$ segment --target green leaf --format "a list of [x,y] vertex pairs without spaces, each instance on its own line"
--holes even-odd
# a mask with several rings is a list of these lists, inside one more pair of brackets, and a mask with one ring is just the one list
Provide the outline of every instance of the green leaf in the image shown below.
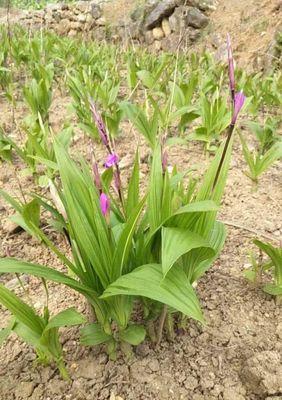
[[133,211],[138,204],[139,200],[139,154],[137,150],[135,157],[135,160],[133,169],[131,177],[128,186],[128,192],[126,204],[126,213],[128,217]]
[[37,227],[39,227],[40,219],[40,206],[37,200],[38,199],[33,199],[32,201],[28,203],[23,206],[23,210],[22,215],[27,225],[31,222],[33,224]]
[[138,345],[142,342],[144,341],[146,335],[146,331],[144,327],[140,325],[131,325],[126,329],[127,330],[121,331],[119,336],[121,340],[133,345],[137,346]]
[[116,279],[122,274],[123,268],[125,265],[129,256],[131,247],[132,247],[132,242],[135,231],[135,229],[143,209],[147,196],[144,197],[139,204],[135,209],[130,217],[125,224],[122,232],[119,238],[114,255],[113,264],[113,278]]
[[105,299],[114,296],[120,295],[143,296],[160,302],[166,304],[188,316],[204,323],[204,321],[200,306],[196,295],[184,272],[180,268],[176,268],[168,273],[164,280],[163,277],[161,265],[157,264],[147,264],[136,269],[130,273],[119,278],[106,289],[100,298]]
[[208,241],[204,239],[199,235],[193,232],[186,229],[162,227],[162,268],[164,277],[168,273],[171,268],[181,256],[196,248],[201,248],[200,251],[204,248],[207,248],[208,250],[205,254],[205,258],[209,258],[214,255],[214,251],[211,247]]
[[22,211],[22,205],[12,197],[6,192],[4,190],[0,189],[0,196],[2,196],[6,202],[10,204],[18,213],[21,213]]
[[162,210],[163,188],[163,175],[161,153],[161,146],[157,145],[154,151],[152,164],[151,171],[149,191],[148,198],[148,213],[150,228],[151,231],[154,231],[158,227],[159,227],[162,222]]
[[276,296],[281,296],[282,294],[282,285],[268,284],[264,286],[263,289],[266,293]]
[[20,299],[12,292],[0,284],[0,302],[20,321],[30,329],[40,335],[44,328],[44,323],[42,319],[38,316],[30,306],[25,303]]
[[81,344],[86,345],[92,346],[97,345],[111,341],[113,337],[105,333],[102,329],[100,325],[96,324],[91,324],[86,326],[80,330],[81,335],[81,339],[80,340]]
[[55,316],[50,319],[46,327],[45,328],[45,332],[50,329],[55,328],[79,325],[86,322],[86,318],[79,313],[73,308],[69,308],[69,309],[64,310]]
[[38,264],[34,264],[26,262],[12,258],[2,258],[0,261],[0,273],[23,273],[28,274],[49,280],[66,285],[79,292],[83,294],[89,294],[96,295],[95,291],[60,272],[50,268]]
[[145,70],[140,70],[142,71],[138,71],[137,74],[138,77],[147,88],[152,89],[156,83],[154,78],[152,74],[149,71]]

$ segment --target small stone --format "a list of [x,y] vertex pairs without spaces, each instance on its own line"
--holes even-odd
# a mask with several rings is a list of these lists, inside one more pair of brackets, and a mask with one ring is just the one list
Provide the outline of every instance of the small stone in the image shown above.
[[70,23],[68,19],[65,18],[61,20],[56,29],[58,34],[61,35],[65,35],[69,32],[70,28]]
[[159,363],[157,359],[152,359],[148,364],[148,366],[151,370],[152,372],[156,372],[160,370],[160,368]]
[[164,33],[162,29],[163,28],[157,27],[153,29],[152,32],[153,36],[155,40],[160,40],[164,37]]
[[136,354],[140,356],[145,357],[150,353],[150,348],[148,344],[146,343],[142,343],[136,347]]
[[192,376],[189,376],[184,382],[184,387],[188,390],[193,390],[191,391],[195,390],[198,385],[199,384],[197,379]]
[[77,20],[80,22],[84,22],[82,23],[86,22],[86,14],[79,14]]
[[4,232],[5,232],[9,235],[15,234],[21,232],[23,229],[17,224],[8,218],[3,223],[3,228]]
[[277,327],[276,330],[276,334],[281,341],[282,339],[282,322],[280,322]]
[[227,387],[229,388],[225,388],[225,390],[223,392],[223,400],[245,400],[245,397],[236,391],[236,388],[232,387]]
[[91,4],[91,15],[93,19],[97,19],[101,18],[102,14],[101,7],[99,5],[95,4]]
[[169,17],[173,12],[176,6],[176,1],[174,0],[164,0],[160,2],[159,2],[148,15],[146,18],[145,23],[145,29],[147,30],[151,29],[155,27],[161,22],[163,18]]
[[76,31],[73,29],[71,29],[68,34],[69,37],[75,37],[77,35],[77,31]]
[[25,284],[29,282],[29,276],[27,275],[21,275],[20,278],[19,276],[20,280],[19,282],[19,280],[17,277],[12,279],[8,281],[5,285],[6,288],[12,290],[19,286],[20,286],[20,281],[24,285]]
[[154,37],[152,31],[146,31],[144,36],[145,38],[145,43],[148,43],[146,44],[151,45],[154,41]]
[[75,3],[75,6],[78,11],[82,13],[84,13],[88,11],[89,11],[90,8],[89,3],[88,1],[79,1]]
[[100,377],[103,375],[104,365],[99,364],[95,361],[90,360],[92,359],[83,359],[78,362],[77,371],[75,372],[75,376],[79,378],[92,379],[97,379],[95,378]]
[[33,382],[21,382],[16,388],[15,392],[16,398],[23,399],[25,400],[26,399],[32,395],[34,389],[34,385],[35,386]]
[[164,34],[166,37],[170,35],[171,34],[171,30],[170,26],[169,21],[168,19],[163,19],[162,22],[162,29],[164,33]]
[[100,17],[102,18],[99,18],[95,21],[98,26],[104,26],[106,25],[106,21],[104,17]]
[[203,28],[207,26],[209,22],[209,18],[203,14],[200,10],[194,7],[188,11],[186,19],[187,21],[187,25],[197,29],[199,29]]
[[184,30],[186,28],[187,24],[186,18],[189,8],[185,6],[179,6],[181,7],[177,7],[174,12],[169,18],[169,23],[171,31],[176,32],[180,32]]

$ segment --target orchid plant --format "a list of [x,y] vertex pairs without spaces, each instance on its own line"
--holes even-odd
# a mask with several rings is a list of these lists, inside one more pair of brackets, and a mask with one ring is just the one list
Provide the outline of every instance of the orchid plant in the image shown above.
[[[227,177],[231,155],[235,125],[245,100],[243,93],[233,94],[234,73],[229,65],[233,109],[226,141],[219,148],[200,185],[196,187],[191,180],[187,185],[183,175],[175,166],[171,172],[168,168],[168,152],[165,146],[164,134],[155,135],[149,181],[144,190],[140,190],[140,166],[138,149],[128,185],[124,185],[117,152],[113,140],[95,103],[89,98],[90,108],[96,129],[107,154],[103,165],[105,170],[101,173],[95,154],[95,148],[91,144],[92,166],[91,170],[82,158],[77,163],[70,157],[65,147],[58,138],[53,139],[56,164],[60,180],[52,179],[57,195],[57,201],[52,204],[38,195],[27,205],[20,204],[2,191],[2,194],[15,208],[25,229],[43,241],[58,257],[69,270],[69,274],[57,271],[53,268],[7,257],[0,260],[0,273],[25,273],[66,285],[82,294],[90,306],[94,316],[94,322],[87,325],[81,330],[81,342],[86,345],[95,345],[104,343],[111,358],[115,358],[118,344],[127,355],[131,346],[141,343],[149,330],[151,338],[160,342],[165,324],[173,330],[173,315],[179,313],[203,323],[204,317],[193,285],[211,266],[223,247],[226,235],[224,225],[216,220]],[[60,223],[67,236],[72,254],[72,259],[61,252],[39,226],[40,207],[47,209]],[[136,307],[143,312],[142,321],[136,321],[133,314]],[[0,292],[0,302],[6,305]]]

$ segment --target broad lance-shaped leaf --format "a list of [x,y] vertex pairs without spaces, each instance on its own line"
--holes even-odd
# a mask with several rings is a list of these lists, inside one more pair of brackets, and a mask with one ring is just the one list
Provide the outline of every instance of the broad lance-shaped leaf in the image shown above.
[[132,241],[136,226],[146,200],[147,196],[144,197],[134,211],[128,220],[125,224],[122,232],[119,238],[114,255],[113,264],[113,279],[116,279],[122,274],[123,268],[126,263],[129,256],[132,245]]
[[0,284],[0,303],[4,305],[16,318],[30,329],[35,332],[39,335],[41,334],[44,328],[44,322],[34,311],[30,306],[25,303],[20,299],[12,292]]
[[96,297],[95,291],[88,287],[67,276],[60,272],[48,267],[37,264],[30,263],[19,260],[12,258],[2,258],[0,261],[0,273],[23,273],[28,274],[49,280],[66,285],[79,292],[83,294],[88,294]]
[[204,252],[202,249],[196,249],[191,251],[187,256],[187,262],[185,266],[185,271],[191,283],[198,280],[209,268],[218,256],[222,249],[224,245],[227,235],[225,226],[223,223],[216,221],[213,228],[210,233],[208,240],[210,244],[214,251],[214,255],[211,257],[206,257],[205,251],[209,251],[206,248]]
[[180,257],[189,252],[193,249],[198,248],[199,252],[203,251],[205,259],[213,257],[215,253],[208,241],[204,239],[199,235],[186,229],[162,227],[162,269],[164,277],[165,277],[171,268],[176,262]]
[[135,160],[133,169],[131,177],[129,183],[128,187],[128,191],[126,203],[126,212],[127,216],[130,216],[134,209],[138,204],[139,200],[139,154],[138,149],[135,156]]
[[203,322],[204,321],[199,302],[195,293],[185,274],[182,269],[178,267],[170,271],[164,280],[161,265],[159,264],[147,264],[136,269],[132,272],[122,276],[109,286],[108,287],[100,298],[105,299],[114,296],[120,295],[143,296],[158,301],[171,307],[196,320]]
[[163,226],[187,228],[191,225],[192,227],[194,223],[200,217],[202,213],[212,212],[216,212],[219,208],[213,201],[209,200],[203,200],[205,201],[194,202],[181,207],[173,214],[167,218],[147,237],[146,242],[146,246],[148,245],[153,237],[159,230]]
[[161,213],[162,209],[163,187],[163,175],[162,164],[161,149],[160,145],[157,145],[154,151],[151,172],[149,189],[148,196],[148,215],[151,231],[154,231],[162,222]]
[[30,263],[15,259],[11,258],[2,258],[0,261],[0,273],[24,273],[28,274],[49,280],[54,282],[63,284],[73,289],[82,294],[86,297],[89,302],[95,309],[96,314],[99,321],[100,322],[104,320],[105,315],[107,315],[107,303],[99,301],[98,295],[92,288],[73,279],[60,272],[48,267],[37,264]]
[[109,341],[112,340],[112,336],[109,335],[104,332],[100,325],[95,323],[96,324],[91,324],[86,326],[80,330],[81,336],[80,341],[83,345],[87,345],[92,346],[101,344]]
[[45,332],[50,329],[70,326],[79,325],[86,322],[86,318],[79,313],[73,308],[69,308],[69,309],[64,310],[56,315],[50,319],[46,327],[45,328]]
[[120,339],[132,345],[136,346],[140,344],[144,340],[146,335],[146,331],[144,327],[141,325],[129,325],[126,330],[120,332]]

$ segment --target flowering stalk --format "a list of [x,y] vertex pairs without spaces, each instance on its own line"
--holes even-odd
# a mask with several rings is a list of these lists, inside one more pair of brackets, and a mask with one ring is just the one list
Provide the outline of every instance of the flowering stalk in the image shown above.
[[243,93],[244,92],[240,92],[234,95],[234,109],[232,119],[230,125],[229,124],[228,134],[224,148],[218,168],[216,174],[215,179],[213,185],[213,189],[214,189],[217,183],[221,170],[230,141],[232,136],[239,113],[243,106],[246,99],[246,98]]
[[232,52],[232,48],[231,43],[230,36],[231,35],[227,34],[227,41],[228,61],[229,77],[229,81],[231,96],[233,108],[235,105],[235,78],[234,65],[234,61]]
[[91,98],[90,101],[90,108],[92,112],[94,121],[98,131],[100,137],[102,142],[108,150],[110,154],[111,152],[109,136],[107,129],[101,116],[93,100]]
[[91,143],[90,146],[90,155],[92,163],[92,169],[93,177],[95,185],[101,195],[102,192],[102,184],[100,175],[98,167],[98,164],[96,160],[93,143]]
[[104,165],[105,168],[115,167],[115,187],[118,193],[119,198],[124,211],[125,207],[124,206],[124,200],[122,191],[121,180],[121,175],[118,163],[119,159],[118,155],[112,150],[113,145],[111,144],[110,137],[104,122],[93,100],[90,99],[90,108],[92,112],[94,121],[96,125],[98,131],[102,142],[105,146],[109,153]]

